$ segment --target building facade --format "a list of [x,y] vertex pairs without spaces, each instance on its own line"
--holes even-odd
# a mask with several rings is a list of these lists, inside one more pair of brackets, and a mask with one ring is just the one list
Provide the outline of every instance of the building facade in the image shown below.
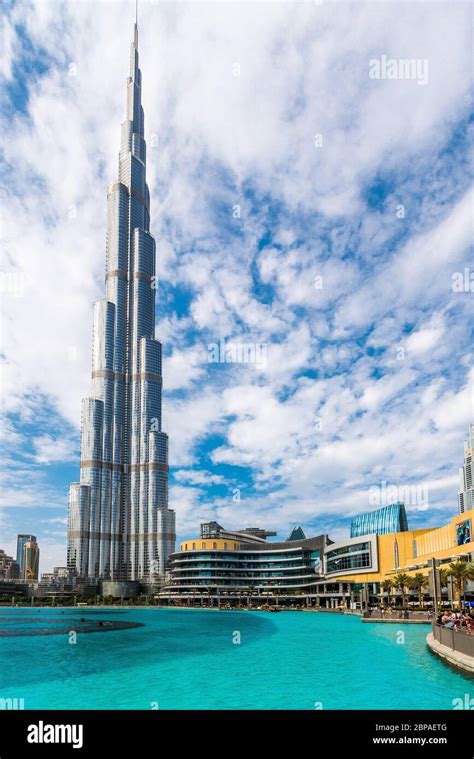
[[23,559],[21,571],[21,578],[28,580],[38,580],[40,551],[39,547],[36,541],[29,541],[24,545],[23,552]]
[[16,559],[18,563],[20,571],[20,577],[24,577],[23,566],[24,550],[25,544],[29,542],[36,543],[37,539],[36,536],[29,534],[18,534],[17,537],[17,555]]
[[247,541],[265,543],[268,536],[276,536],[276,532],[266,530],[259,528],[251,527],[240,530],[228,530],[224,528],[217,522],[213,521],[205,523],[201,523],[200,528],[201,538],[206,539],[218,538],[241,541]]
[[[382,583],[400,573],[410,576],[422,573],[427,579],[431,570],[431,563],[434,558],[438,568],[447,568],[449,564],[459,561],[474,562],[474,539],[473,535],[474,509],[452,518],[448,524],[435,528],[401,531],[377,535],[373,534],[334,543],[326,548],[324,560],[324,575],[327,580],[346,580],[350,585],[351,590],[359,595],[363,587],[367,592],[367,599],[380,600]],[[345,599],[336,593],[336,603],[345,603]]]
[[2,549],[0,549],[0,580],[15,580],[20,578],[20,568],[18,562],[12,557],[6,554],[6,552]]
[[472,460],[474,445],[474,424],[470,424],[468,438],[464,444],[464,464],[459,470],[459,475],[460,481],[458,495],[458,503],[459,513],[463,513],[474,508],[474,490]]
[[[326,535],[295,540],[292,533],[285,542],[267,542],[255,537],[239,538],[244,532],[219,531],[212,538],[202,537],[182,542],[179,551],[171,556],[169,580],[159,593],[162,599],[179,602],[217,597],[222,601],[234,603],[249,595],[258,596],[263,600],[313,605],[329,608],[359,608],[368,603],[379,603],[383,595],[382,583],[400,573],[410,576],[420,572],[428,579],[433,558],[441,568],[457,561],[474,561],[474,541],[473,536],[474,510],[452,518],[448,524],[435,528],[366,534],[333,543]],[[377,524],[379,518],[375,512],[373,524]]]
[[408,522],[405,507],[403,503],[398,502],[358,516],[351,522],[350,538],[373,534],[381,535],[396,532],[408,531]]
[[223,598],[237,598],[250,592],[262,596],[268,595],[291,596],[312,593],[322,575],[323,557],[328,538],[324,535],[308,539],[269,543],[249,534],[244,541],[233,537],[221,537],[201,538],[181,543],[179,552],[172,554],[170,565],[170,578],[161,595],[170,599],[193,595],[218,594]]
[[144,113],[141,103],[142,80],[138,60],[138,30],[135,24],[131,54],[130,75],[127,81],[127,116],[122,125],[118,180],[107,188],[106,297],[94,304],[93,318],[91,395],[82,401],[80,480],[69,487],[68,562],[69,572],[78,577],[91,579],[153,582],[162,577],[169,557],[175,547],[175,514],[168,507],[168,438],[162,427],[162,345],[155,337],[155,242],[150,232],[150,198],[146,177],[146,145],[144,137]]

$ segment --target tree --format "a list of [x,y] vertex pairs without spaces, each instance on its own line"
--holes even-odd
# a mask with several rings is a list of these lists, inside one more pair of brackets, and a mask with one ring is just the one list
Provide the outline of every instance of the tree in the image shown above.
[[402,599],[402,607],[405,607],[405,601],[406,591],[409,586],[411,578],[405,573],[397,573],[392,579],[393,587],[401,591]]
[[247,606],[250,607],[251,605],[251,600],[254,589],[253,586],[248,586],[247,591],[248,591],[247,600]]
[[387,606],[389,605],[390,601],[390,597],[391,591],[393,587],[393,581],[389,579],[385,579],[382,584],[382,588],[383,592],[387,594]]
[[410,580],[409,587],[413,589],[418,591],[419,604],[420,608],[423,608],[423,589],[427,586],[428,582],[428,578],[420,572],[411,577]]
[[443,588],[448,586],[448,569],[440,569],[436,571],[438,571],[439,581],[439,595],[437,599],[440,606],[442,602],[442,588]]
[[470,569],[468,564],[462,561],[458,561],[450,564],[448,570],[448,576],[453,577],[455,586],[455,591],[457,602],[460,608],[462,607],[462,599],[466,581],[469,579]]

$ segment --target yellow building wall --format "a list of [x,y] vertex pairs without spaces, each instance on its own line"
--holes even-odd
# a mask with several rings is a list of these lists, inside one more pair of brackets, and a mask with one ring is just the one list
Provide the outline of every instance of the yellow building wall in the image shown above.
[[449,524],[429,532],[417,541],[417,552],[419,556],[427,555],[434,552],[446,550],[455,545],[455,541],[453,539],[453,529],[452,524]]
[[180,551],[204,550],[208,551],[213,550],[240,550],[240,543],[237,541],[226,539],[205,539],[197,538],[193,540],[188,540],[180,543]]
[[[456,546],[456,524],[467,520],[471,520],[471,538],[474,538],[474,509],[452,518],[449,524],[435,529],[431,528],[377,536],[379,571],[348,575],[332,575],[330,580],[345,581],[352,581],[357,583],[374,582],[380,582],[396,573],[403,572],[410,575],[419,572],[426,574],[428,570],[427,566],[409,570],[410,566],[425,564],[432,558],[441,559],[456,558],[466,553],[474,552],[474,540],[460,546]],[[398,545],[398,568],[395,567],[395,540]],[[416,556],[414,556],[414,540],[416,544]]]

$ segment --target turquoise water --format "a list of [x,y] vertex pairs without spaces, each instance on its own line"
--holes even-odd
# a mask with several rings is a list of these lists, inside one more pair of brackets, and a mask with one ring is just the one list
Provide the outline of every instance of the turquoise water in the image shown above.
[[[474,678],[454,671],[428,651],[425,641],[429,626],[362,624],[358,617],[319,613],[195,610],[194,609],[152,609],[94,610],[16,609],[0,609],[0,698],[23,698],[25,709],[253,709],[452,709],[452,700],[474,692]],[[143,626],[118,631],[78,632],[76,644],[70,644],[66,628],[79,630],[84,618],[89,629],[101,620],[139,623]],[[401,631],[405,636],[405,643],[396,642]],[[18,637],[12,635],[16,628],[24,634]],[[54,627],[58,634],[46,634]],[[239,633],[241,644],[234,643]]]

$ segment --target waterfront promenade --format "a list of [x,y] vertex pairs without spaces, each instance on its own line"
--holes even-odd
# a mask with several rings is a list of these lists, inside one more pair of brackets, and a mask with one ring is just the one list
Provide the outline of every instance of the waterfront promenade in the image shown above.
[[474,635],[467,632],[446,627],[433,621],[431,633],[427,634],[426,641],[428,646],[432,652],[454,666],[460,668],[469,673],[474,674]]

